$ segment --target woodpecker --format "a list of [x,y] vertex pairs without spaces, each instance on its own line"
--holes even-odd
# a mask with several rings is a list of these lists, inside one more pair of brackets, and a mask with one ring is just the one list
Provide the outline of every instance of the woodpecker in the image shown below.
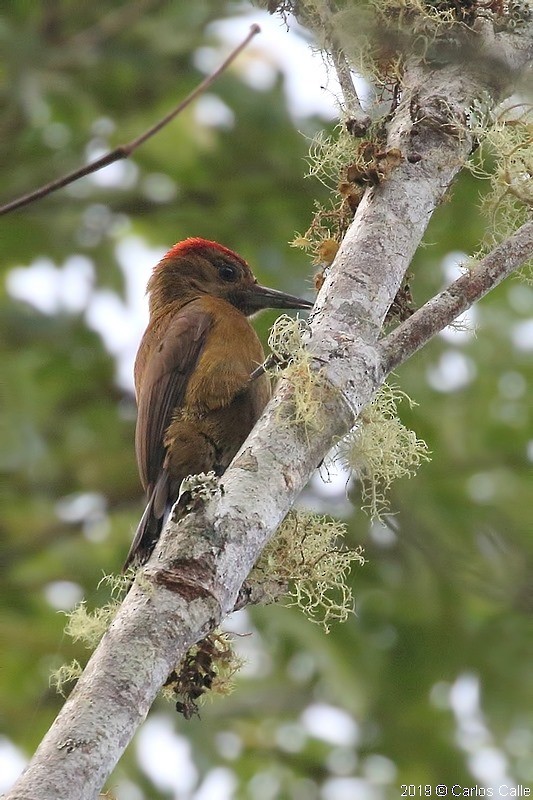
[[310,309],[313,302],[259,285],[246,261],[231,250],[215,242],[199,238],[190,238],[176,244],[155,267],[148,283],[150,318],[136,357],[134,375],[138,411],[135,440],[136,455],[141,482],[146,493],[147,505],[134,537],[124,568],[145,563],[149,558],[172,506],[177,499],[182,480],[190,475],[213,470],[218,475],[222,475],[254,426],[269,399],[271,390],[268,376],[264,374],[251,380],[251,374],[265,359],[263,348],[249,320],[250,316],[265,308]]

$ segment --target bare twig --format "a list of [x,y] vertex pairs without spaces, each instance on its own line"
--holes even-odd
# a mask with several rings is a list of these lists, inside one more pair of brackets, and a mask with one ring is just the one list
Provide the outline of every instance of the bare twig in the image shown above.
[[270,370],[277,366],[277,367],[282,368],[288,364],[287,360],[279,357],[273,353],[270,353],[261,365],[260,365],[250,374],[250,381],[253,381],[265,374]]
[[371,117],[364,112],[354,85],[350,68],[347,60],[344,54],[332,36],[331,55],[332,62],[336,72],[339,83],[344,99],[345,110],[348,118],[345,122],[350,133],[355,136],[363,136],[366,132],[371,123]]
[[462,313],[496,286],[511,273],[533,256],[533,221],[529,221],[487,255],[482,260],[443,291],[431,299],[380,342],[379,347],[384,372],[387,374],[403,363],[437,333],[441,331]]
[[229,55],[216,70],[205,78],[192,92],[164,117],[142,134],[125,145],[121,145],[90,164],[81,167],[23,196],[0,207],[0,216],[29,204],[85,176],[93,173],[117,161],[130,157],[134,151],[162,129],[217,80],[219,76],[223,73],[249,43],[253,37],[260,32],[259,26],[254,23],[246,37]]
[[270,354],[251,374],[249,380],[251,382],[266,374],[268,370],[275,366],[276,360],[273,354]]
[[[357,137],[364,136],[372,121],[369,115],[365,113],[361,105],[353,80],[350,66],[329,18],[321,21],[328,32],[329,48],[329,53],[338,78],[344,101],[344,108],[347,116],[346,127],[351,134]],[[326,6],[330,15],[334,12],[331,2],[327,2]]]

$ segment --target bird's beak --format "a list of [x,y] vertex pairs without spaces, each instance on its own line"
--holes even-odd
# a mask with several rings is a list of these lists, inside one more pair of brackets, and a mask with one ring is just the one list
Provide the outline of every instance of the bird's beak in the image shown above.
[[246,301],[246,305],[251,310],[247,313],[253,313],[262,309],[272,308],[289,309],[310,309],[315,304],[311,301],[304,299],[263,286],[255,284],[247,294]]

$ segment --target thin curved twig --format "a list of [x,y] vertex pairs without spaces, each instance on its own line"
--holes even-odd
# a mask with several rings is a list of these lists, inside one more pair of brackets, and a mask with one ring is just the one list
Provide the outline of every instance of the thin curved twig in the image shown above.
[[[334,67],[344,100],[344,109],[347,116],[346,125],[350,133],[356,137],[361,137],[365,135],[372,121],[370,116],[363,109],[354,83],[350,66],[331,23],[330,19],[323,19],[323,24],[328,33],[330,58]],[[331,16],[334,12],[332,3],[328,1],[326,7]]]
[[151,127],[140,135],[126,144],[118,146],[113,150],[91,163],[75,170],[43,186],[0,207],[0,215],[4,215],[10,212],[27,205],[85,176],[93,173],[117,161],[130,157],[134,151],[157,133],[170,122],[199,96],[207,90],[229,66],[249,43],[253,37],[260,32],[260,27],[255,23],[243,41],[236,47],[231,52],[218,68],[204,79],[191,93],[166,115]]

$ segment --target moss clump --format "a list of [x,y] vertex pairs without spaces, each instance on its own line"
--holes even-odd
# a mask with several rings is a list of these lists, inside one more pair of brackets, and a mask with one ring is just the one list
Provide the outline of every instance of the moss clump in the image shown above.
[[88,649],[94,649],[97,645],[115,617],[123,598],[127,592],[135,575],[135,570],[130,568],[126,573],[118,575],[104,575],[98,585],[106,584],[110,586],[111,600],[102,606],[96,608],[92,611],[88,611],[85,601],[80,602],[71,612],[67,613],[68,620],[64,632],[75,641],[82,641]]
[[403,160],[399,149],[385,147],[385,129],[379,124],[371,126],[367,137],[359,141],[354,138],[344,124],[338,126],[334,134],[329,137],[320,132],[312,141],[310,147],[308,177],[315,177],[333,193],[330,207],[315,203],[315,211],[310,226],[304,234],[297,234],[290,245],[308,251],[312,255],[314,263],[331,264],[338,248],[368,187],[378,185],[387,178],[393,170]]
[[[67,623],[65,627],[65,633],[75,641],[81,641],[90,650],[94,650],[116,615],[122,600],[130,586],[136,571],[130,568],[126,573],[118,575],[104,575],[98,585],[99,587],[102,583],[110,585],[111,600],[102,606],[96,608],[92,611],[88,611],[85,601],[80,602],[72,611],[67,613]],[[66,684],[77,680],[83,670],[78,661],[74,660],[69,664],[64,664],[52,673],[50,677],[50,685],[56,688],[59,693],[64,694],[64,688]]]
[[283,377],[292,385],[292,405],[286,419],[303,428],[307,434],[322,429],[322,416],[326,392],[331,391],[319,372],[312,368],[312,356],[304,346],[303,337],[307,330],[307,323],[300,319],[282,315],[275,322],[271,330],[268,342],[271,350],[277,361],[283,365]]
[[343,464],[355,474],[361,483],[363,507],[373,518],[379,518],[390,508],[387,495],[393,482],[401,477],[413,477],[422,462],[430,460],[430,454],[426,443],[417,437],[415,432],[406,428],[398,417],[397,408],[398,402],[405,400],[411,405],[415,405],[406,394],[393,385],[384,384],[374,400],[361,414],[354,428],[339,444],[339,457]]
[[49,685],[54,688],[61,695],[66,696],[65,690],[67,684],[77,681],[83,671],[82,667],[75,658],[70,664],[63,664],[56,670],[52,672],[49,678]]
[[82,641],[88,649],[94,649],[99,642],[116,615],[120,604],[118,601],[114,600],[89,612],[84,600],[76,606],[73,611],[68,614],[68,619],[65,629],[65,633],[71,637],[74,641]]
[[470,166],[475,175],[490,181],[490,190],[482,200],[482,211],[490,221],[490,226],[485,237],[480,256],[505,239],[515,230],[529,219],[533,205],[533,107],[520,105],[502,112],[494,119],[474,108],[472,116],[475,120],[474,132],[481,143],[481,152]]
[[344,622],[353,610],[353,599],[351,590],[347,582],[347,576],[353,562],[363,565],[364,559],[361,547],[351,550],[341,548],[346,532],[346,525],[340,521],[306,511],[290,511],[272,540],[266,545],[247,582],[271,585],[276,584],[280,586],[280,594],[285,590],[288,605],[297,605],[311,621],[322,624],[327,632],[332,621]]

